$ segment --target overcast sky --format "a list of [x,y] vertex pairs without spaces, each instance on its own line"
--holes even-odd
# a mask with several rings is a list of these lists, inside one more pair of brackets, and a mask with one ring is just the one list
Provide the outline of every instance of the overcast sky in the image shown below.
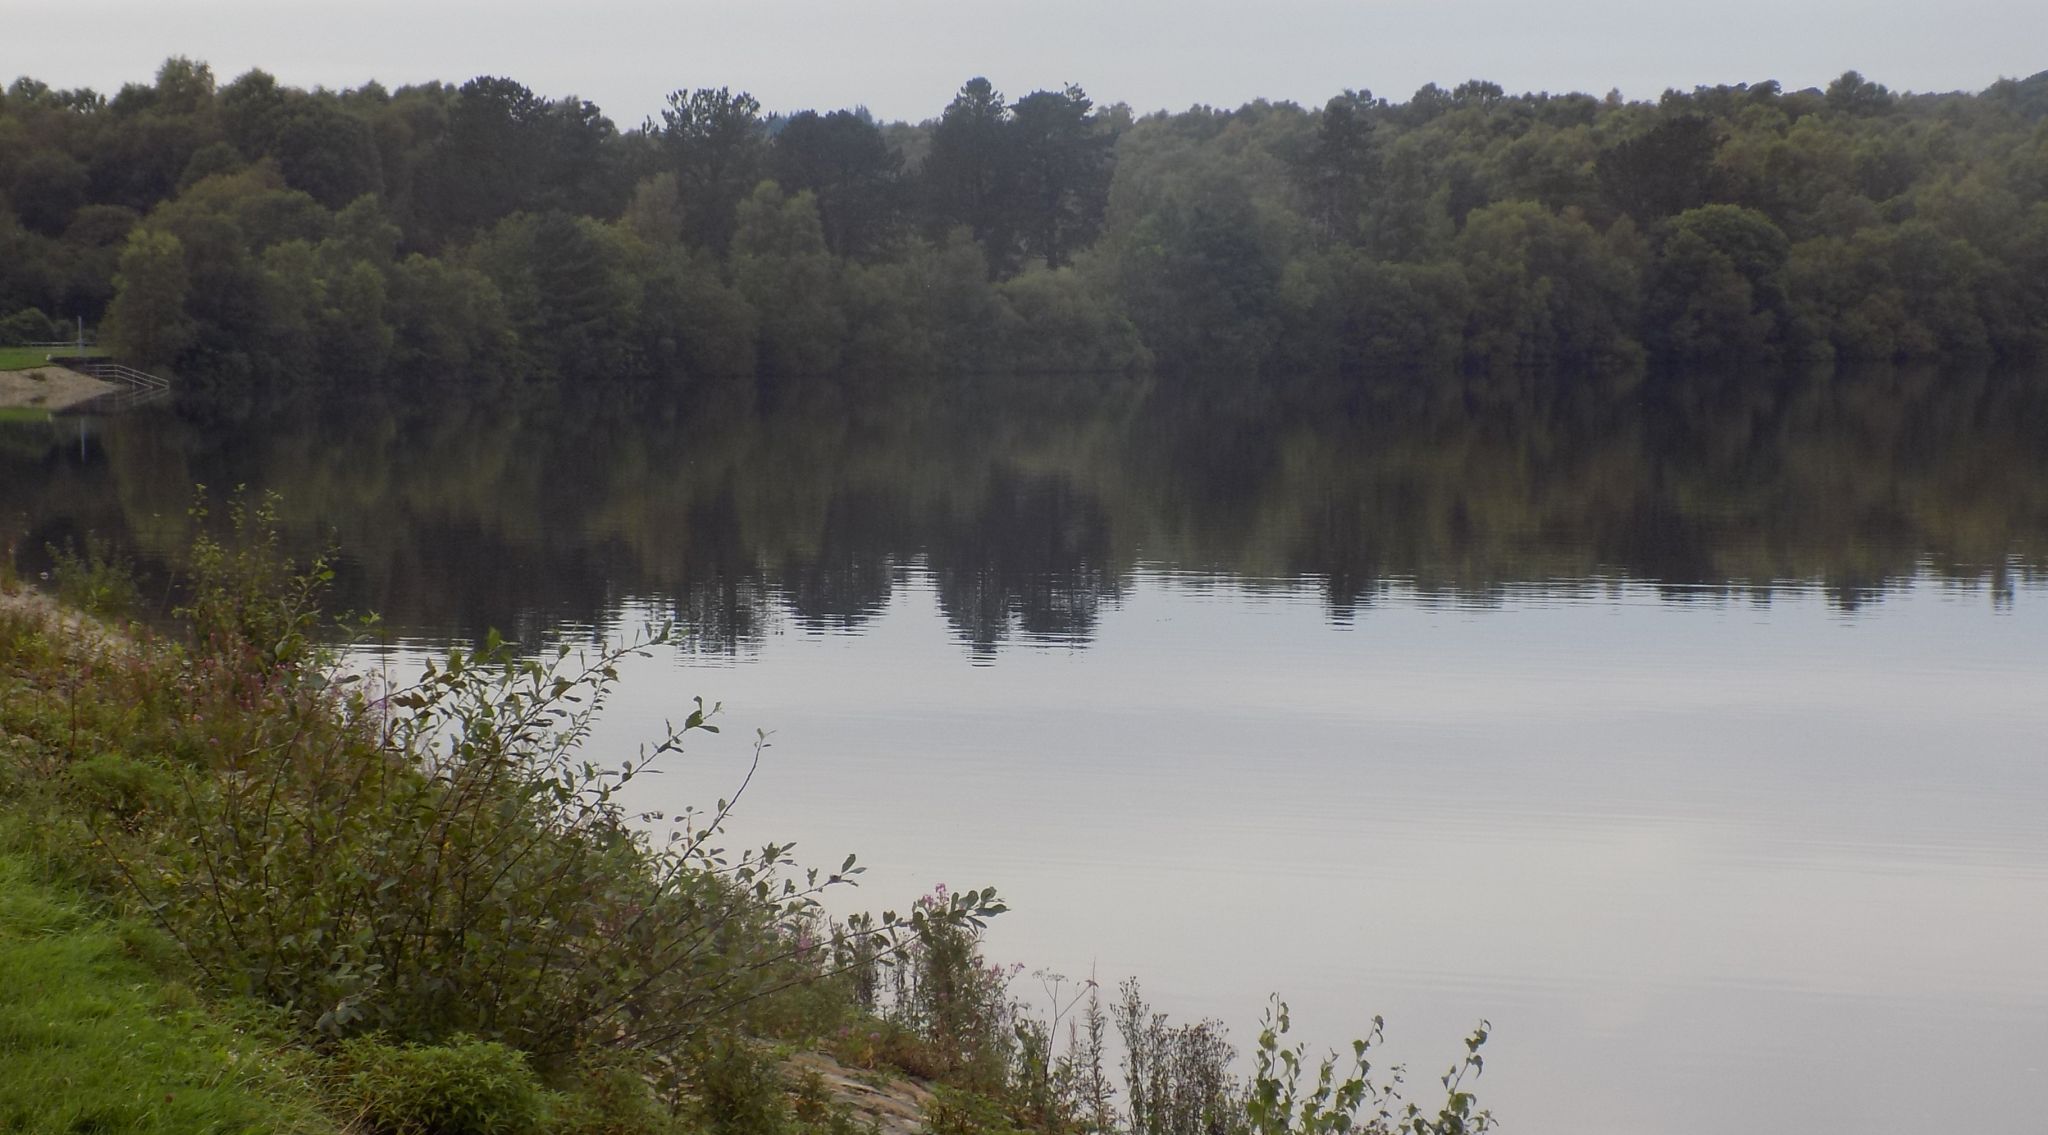
[[499,73],[548,95],[589,97],[625,127],[653,113],[672,88],[722,85],[751,90],[771,111],[867,104],[881,118],[930,118],[968,76],[986,75],[1008,94],[1078,82],[1100,103],[1127,102],[1141,112],[1204,103],[1228,107],[1258,97],[1316,103],[1349,86],[1402,100],[1423,83],[1489,78],[1512,90],[1620,90],[1631,98],[1652,98],[1666,88],[1776,78],[1790,88],[1820,85],[1850,67],[1900,90],[1980,89],[2001,76],[2022,77],[2048,68],[2048,1],[2031,0],[1723,0],[1685,4],[1633,0],[1132,0],[1114,4],[1065,0],[720,0],[546,0],[69,0],[0,0],[0,75],[113,91],[124,81],[146,80],[168,54],[207,60],[223,81],[258,65],[292,85],[352,86],[373,78],[387,85]]

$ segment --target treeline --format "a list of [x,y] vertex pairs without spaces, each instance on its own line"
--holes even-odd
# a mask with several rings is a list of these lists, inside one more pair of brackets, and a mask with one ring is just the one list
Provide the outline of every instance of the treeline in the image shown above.
[[657,119],[623,131],[587,100],[542,98],[511,79],[303,92],[255,70],[221,86],[204,64],[178,58],[111,97],[18,79],[0,97],[0,339],[56,339],[80,319],[133,360],[231,379],[289,383],[291,375],[562,378],[838,373],[878,377],[977,371],[1163,369],[1351,377],[1378,372],[1640,374],[1646,365],[2032,356],[2048,337],[2048,75],[1998,82],[1980,94],[1900,95],[1850,72],[1822,90],[1785,92],[1775,82],[1668,92],[1654,104],[1576,94],[1511,96],[1490,82],[1423,88],[1403,104],[1349,90],[1316,109],[1269,103],[1138,117],[1068,86],[1011,99],[975,78],[931,121],[881,124],[861,109],[769,115],[745,92],[679,89]]

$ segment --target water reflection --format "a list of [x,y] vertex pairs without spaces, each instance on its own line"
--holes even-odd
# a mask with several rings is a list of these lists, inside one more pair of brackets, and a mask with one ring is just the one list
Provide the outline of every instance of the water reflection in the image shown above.
[[2048,1044],[2048,844],[2041,745],[2048,652],[2048,386],[2022,375],[1894,373],[1824,381],[1776,375],[1657,381],[1631,403],[1393,388],[1307,414],[1184,389],[1037,385],[865,402],[834,388],[709,390],[672,400],[636,389],[408,402],[349,395],[254,412],[203,400],[102,422],[0,427],[0,519],[29,571],[45,544],[96,531],[159,563],[181,545],[191,483],[279,490],[293,545],[342,547],[342,602],[386,615],[398,662],[496,626],[522,642],[593,637],[676,617],[692,646],[630,665],[594,750],[628,753],[693,693],[726,703],[731,727],[670,775],[635,782],[670,813],[729,790],[754,727],[775,729],[776,751],[737,822],[736,842],[796,838],[819,862],[860,851],[869,903],[898,907],[934,881],[999,884],[1016,908],[992,929],[995,956],[1114,979],[1140,973],[1162,1007],[1245,1026],[1272,989],[1293,994],[1302,1035],[1337,1043],[1378,1011],[1421,1078],[1481,1015],[1498,1025],[1482,1097],[1527,1131],[1922,1130],[1970,1106],[2015,1115],[2039,1099]]
[[1612,581],[1650,584],[1674,602],[1733,595],[1764,602],[1783,586],[1822,586],[1837,607],[1851,611],[1922,575],[1988,589],[2002,602],[2048,560],[2048,393],[2024,375],[1892,372],[1849,379],[1667,377],[1627,403],[1546,398],[1484,403],[1460,391],[1390,389],[1314,414],[1232,405],[1231,416],[1172,386],[1024,383],[863,404],[831,386],[764,393],[749,386],[668,398],[638,387],[427,398],[335,393],[254,413],[192,396],[174,409],[94,422],[0,426],[0,505],[26,567],[50,544],[91,530],[159,561],[176,549],[191,485],[252,484],[279,491],[294,545],[341,547],[343,600],[381,613],[402,638],[476,637],[492,626],[533,640],[557,625],[596,625],[625,597],[659,597],[705,651],[753,651],[769,626],[850,632],[869,622],[912,573],[928,574],[959,643],[982,659],[1015,641],[1084,646],[1140,568],[1227,586],[1312,581],[1337,624],[1395,591],[1452,603],[1493,604],[1528,588],[1566,593]]

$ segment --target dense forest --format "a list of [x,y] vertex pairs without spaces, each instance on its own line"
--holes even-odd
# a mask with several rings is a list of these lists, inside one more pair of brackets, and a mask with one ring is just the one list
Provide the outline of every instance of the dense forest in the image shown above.
[[1491,82],[1425,87],[1401,103],[1350,90],[1313,109],[1282,102],[1137,116],[1070,86],[1011,98],[974,78],[930,121],[880,124],[862,109],[770,115],[746,92],[678,89],[657,119],[623,130],[587,100],[546,98],[508,78],[305,92],[255,70],[221,85],[205,64],[178,57],[111,96],[17,78],[0,99],[0,342],[67,338],[81,322],[125,358],[225,384],[288,385],[311,376],[408,381],[839,374],[859,379],[1001,371],[1105,371],[1154,365],[1172,375],[1569,374],[1627,386],[1650,366],[2030,357],[2048,338],[2048,73],[1970,94],[1903,94],[1849,72],[1823,90],[1785,91],[1772,82],[1668,92],[1654,103],[1578,94],[1508,94]]

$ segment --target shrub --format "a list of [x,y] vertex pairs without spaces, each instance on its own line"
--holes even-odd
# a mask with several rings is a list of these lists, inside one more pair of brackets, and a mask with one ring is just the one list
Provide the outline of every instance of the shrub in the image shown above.
[[872,1119],[863,1120],[846,1104],[833,1098],[823,1079],[814,1071],[805,1071],[796,1082],[791,1093],[792,1110],[798,1129],[810,1135],[879,1135],[879,1125]]
[[276,493],[263,494],[252,507],[246,492],[238,488],[227,503],[228,532],[225,541],[206,531],[211,514],[201,485],[198,500],[188,513],[195,531],[187,557],[189,600],[175,612],[188,622],[198,656],[232,666],[238,676],[263,680],[293,676],[316,662],[315,639],[321,620],[320,603],[334,576],[324,555],[300,568],[281,552]]
[[657,1100],[638,1062],[596,1061],[578,1070],[572,1090],[564,1092],[556,1101],[549,1127],[550,1135],[655,1135],[682,1130],[671,1115]]
[[178,781],[160,764],[136,759],[122,752],[97,753],[75,761],[67,767],[72,790],[84,806],[124,823],[132,823],[145,813],[162,807],[173,799]]
[[0,345],[12,345],[54,342],[65,338],[70,329],[52,320],[37,307],[23,308],[4,318],[0,318]]
[[1465,1082],[1480,1075],[1488,1027],[1484,1022],[1467,1038],[1465,1055],[1441,1077],[1444,1099],[1433,1113],[1404,1097],[1405,1068],[1397,1066],[1376,1073],[1369,1056],[1382,1037],[1383,1022],[1375,1017],[1368,1035],[1353,1042],[1351,1067],[1340,1080],[1337,1054],[1328,1054],[1312,1065],[1305,1045],[1285,1045],[1290,1023],[1287,1005],[1275,998],[1268,1007],[1254,1053],[1252,1076],[1241,1084],[1229,1069],[1237,1056],[1217,1021],[1173,1027],[1164,1015],[1151,1013],[1134,980],[1123,983],[1113,1014],[1124,1041],[1129,1135],[1478,1135],[1495,1127],[1490,1113],[1479,1109]]
[[82,548],[48,547],[52,563],[50,575],[58,596],[67,604],[94,615],[106,617],[133,615],[140,609],[141,597],[132,564],[109,551],[100,540],[88,536]]
[[1488,1038],[1489,1027],[1484,1021],[1465,1041],[1466,1053],[1440,1080],[1446,1095],[1435,1115],[1403,1097],[1404,1069],[1395,1065],[1385,1077],[1376,1080],[1368,1054],[1381,1039],[1383,1021],[1376,1016],[1369,1036],[1352,1042],[1352,1068],[1342,1081],[1335,1079],[1339,1061],[1333,1052],[1318,1063],[1311,1086],[1302,1083],[1306,1045],[1282,1046],[1290,1024],[1287,1004],[1275,998],[1266,1013],[1254,1059],[1255,1071],[1244,1097],[1242,1112],[1250,1135],[1478,1135],[1495,1127],[1491,1114],[1475,1107],[1475,1096],[1463,1088],[1467,1077],[1477,1078],[1484,1066],[1479,1051]]
[[[981,956],[979,926],[946,917],[926,917],[915,924],[909,944],[889,969],[894,983],[889,1015],[924,1042],[916,1057],[921,1066],[904,1069],[917,1074],[993,1091],[1006,1087],[1010,1072],[1014,1019],[1007,986],[1017,970],[989,963]],[[917,902],[918,915],[941,915],[958,901],[943,884]]]
[[[321,561],[296,571],[281,559],[271,504],[248,507],[236,499],[231,539],[197,538],[190,566],[194,647],[153,687],[178,691],[179,704],[159,707],[179,727],[164,740],[178,788],[148,831],[98,833],[125,880],[207,975],[287,1008],[304,1028],[338,1038],[380,1032],[402,1042],[437,1042],[462,1033],[518,1046],[555,1070],[589,1047],[663,1049],[777,990],[813,981],[838,964],[811,932],[820,893],[859,874],[850,856],[837,872],[795,871],[782,844],[730,855],[716,843],[734,800],[675,818],[627,814],[616,793],[696,732],[716,732],[703,702],[655,743],[614,766],[581,751],[625,659],[669,640],[667,630],[586,656],[525,657],[493,633],[478,653],[454,650],[405,689],[371,693],[325,666],[314,636],[329,574]],[[1000,908],[992,892],[968,892],[865,930],[868,952],[896,950],[943,925],[971,927]]]
[[361,1124],[377,1135],[525,1135],[541,1131],[547,1115],[547,1094],[521,1054],[503,1044],[466,1038],[438,1046],[395,1045],[364,1037],[344,1044],[340,1055],[345,1103],[359,1115]]
[[688,1055],[688,1082],[703,1129],[711,1135],[782,1135],[792,1128],[792,1114],[785,1083],[775,1063],[749,1041],[724,1031],[700,1038]]
[[1236,1055],[1220,1022],[1208,1019],[1191,1025],[1171,1025],[1164,1014],[1155,1014],[1144,1000],[1136,978],[1122,983],[1113,1015],[1124,1045],[1124,1074],[1128,1103],[1130,1135],[1206,1135],[1210,1132],[1237,1129],[1242,1118],[1237,1085],[1228,1068]]
[[939,1085],[924,1111],[925,1130],[931,1135],[1021,1135],[1003,1105],[996,1100],[976,1092]]

